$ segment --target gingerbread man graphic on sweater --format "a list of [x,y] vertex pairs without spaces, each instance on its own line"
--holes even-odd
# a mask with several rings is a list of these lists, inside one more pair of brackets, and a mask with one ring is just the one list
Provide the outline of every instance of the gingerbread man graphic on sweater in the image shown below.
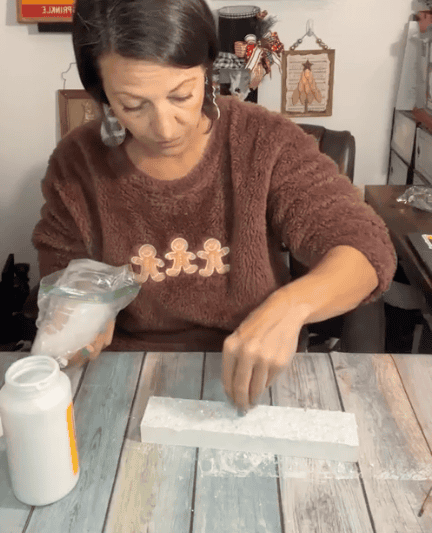
[[224,265],[222,262],[222,257],[226,256],[230,252],[228,247],[221,248],[221,243],[217,240],[212,238],[208,240],[204,243],[204,247],[205,251],[199,251],[197,255],[201,258],[207,260],[207,264],[205,268],[200,270],[199,274],[205,277],[209,277],[213,274],[215,269],[220,274],[224,274],[230,271],[230,265]]
[[173,262],[172,268],[168,269],[166,272],[168,276],[178,276],[182,269],[188,274],[194,274],[198,269],[198,265],[191,265],[190,261],[195,259],[196,255],[190,252],[187,252],[188,246],[189,246],[186,240],[182,238],[176,238],[171,244],[171,248],[173,251],[166,254],[165,253],[165,257]]
[[181,238],[177,238],[171,242],[171,252],[165,254],[165,258],[173,262],[172,266],[165,273],[159,272],[158,268],[163,267],[166,262],[156,257],[157,251],[155,247],[149,244],[141,246],[139,250],[138,255],[131,258],[132,263],[141,267],[140,273],[134,275],[138,283],[146,283],[150,276],[153,281],[160,282],[166,279],[166,276],[175,277],[179,275],[182,270],[187,274],[193,274],[198,271],[198,266],[190,263],[198,257],[207,261],[205,268],[199,270],[199,274],[204,277],[209,277],[213,275],[215,271],[219,274],[225,274],[230,271],[230,266],[223,263],[222,258],[230,253],[229,247],[222,247],[221,242],[213,238],[207,240],[204,244],[204,251],[198,251],[197,255],[188,251],[189,245],[185,239]]
[[139,275],[135,274],[135,278],[138,283],[144,283],[148,280],[149,276],[155,281],[158,282],[162,281],[166,278],[165,274],[158,271],[158,267],[164,267],[164,262],[156,257],[157,252],[154,246],[146,244],[140,247],[138,254],[139,256],[132,257],[131,262],[136,265],[140,265],[141,269]]

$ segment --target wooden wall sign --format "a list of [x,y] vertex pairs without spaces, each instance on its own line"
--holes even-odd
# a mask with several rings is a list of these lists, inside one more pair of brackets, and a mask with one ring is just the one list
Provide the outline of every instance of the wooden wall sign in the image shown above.
[[295,117],[307,117],[332,116],[334,71],[335,50],[307,50],[299,51],[291,49],[283,52],[282,99],[282,113]]
[[70,23],[73,19],[75,0],[17,0],[17,14],[18,22],[23,23],[56,22],[63,22]]

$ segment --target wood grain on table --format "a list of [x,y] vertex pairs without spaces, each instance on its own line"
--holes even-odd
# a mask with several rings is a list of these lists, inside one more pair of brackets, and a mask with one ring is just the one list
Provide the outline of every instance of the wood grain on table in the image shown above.
[[[329,532],[424,533],[432,531],[431,512],[418,517],[418,512],[432,484],[432,355],[349,354],[334,352],[330,354],[297,354],[288,369],[262,397],[260,404],[318,409],[339,410],[355,413],[359,430],[360,458],[358,463],[349,463],[215,450],[141,443],[139,426],[150,395],[219,401],[225,399],[221,379],[222,355],[218,353],[106,353],[84,367],[65,369],[73,385],[77,437],[81,472],[78,484],[66,498],[45,507],[31,507],[17,501],[11,489],[6,459],[4,437],[0,437],[0,533],[133,533],[218,533]],[[0,353],[0,387],[7,367],[25,354]]]

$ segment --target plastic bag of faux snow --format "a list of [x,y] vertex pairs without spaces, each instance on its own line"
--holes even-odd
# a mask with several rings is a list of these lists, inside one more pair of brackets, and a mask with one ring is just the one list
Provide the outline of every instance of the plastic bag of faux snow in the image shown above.
[[135,281],[134,273],[128,265],[116,267],[88,259],[71,260],[66,269],[54,273],[41,280],[38,296],[39,313],[36,323],[38,330],[30,355],[48,355],[54,357],[63,369],[75,354],[93,342],[99,333],[103,332],[110,320],[115,321],[117,314],[134,300],[140,291],[141,285]]
[[397,198],[397,201],[410,205],[424,211],[432,212],[432,187],[420,186],[412,186],[405,191],[402,195]]

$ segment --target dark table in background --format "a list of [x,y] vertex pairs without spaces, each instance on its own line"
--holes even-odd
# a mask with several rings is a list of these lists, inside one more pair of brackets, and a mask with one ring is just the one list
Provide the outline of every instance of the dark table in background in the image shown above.
[[407,234],[418,232],[432,234],[432,214],[396,201],[398,197],[411,186],[401,185],[393,186],[385,185],[383,186],[365,186],[365,200],[385,222],[387,226],[398,256],[399,262],[411,284],[421,290],[425,296],[430,311],[432,315],[432,279],[422,262],[412,248],[407,238]]

